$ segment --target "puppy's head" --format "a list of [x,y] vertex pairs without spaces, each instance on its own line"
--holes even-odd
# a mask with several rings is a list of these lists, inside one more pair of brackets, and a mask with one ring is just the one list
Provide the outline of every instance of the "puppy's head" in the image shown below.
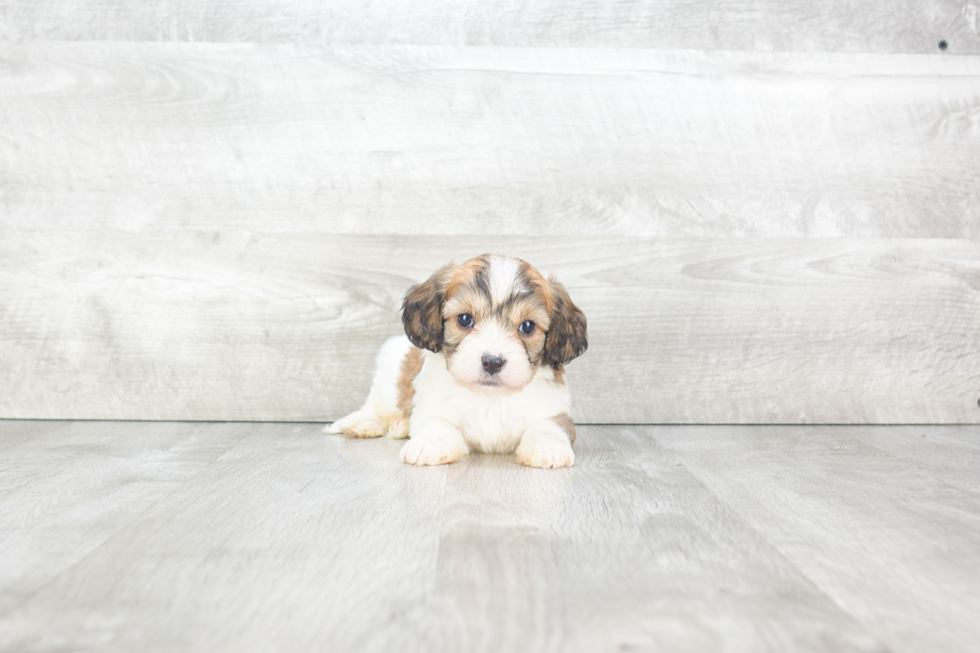
[[531,380],[538,366],[549,365],[558,370],[587,349],[587,325],[585,316],[573,303],[565,289],[554,279],[546,279],[526,262],[510,257],[489,254],[474,258],[458,266],[449,265],[440,269],[426,281],[409,289],[403,304],[403,322],[407,336],[417,347],[444,353],[449,371],[458,383],[487,394],[504,394],[522,389]]

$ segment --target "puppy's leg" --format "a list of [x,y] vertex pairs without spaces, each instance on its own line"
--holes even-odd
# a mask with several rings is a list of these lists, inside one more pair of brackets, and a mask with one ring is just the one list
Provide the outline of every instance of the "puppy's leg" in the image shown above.
[[531,467],[542,468],[554,468],[569,467],[574,465],[574,454],[571,444],[575,438],[575,425],[567,415],[561,415],[554,418],[533,423],[526,430],[516,450],[517,459],[520,464]]
[[343,434],[351,438],[374,438],[384,436],[386,429],[386,419],[378,413],[374,407],[365,405],[365,407],[346,416],[324,427],[324,432],[331,434]]
[[406,437],[409,422],[398,406],[398,385],[401,373],[402,363],[412,347],[407,338],[400,336],[387,340],[378,352],[376,369],[370,391],[363,407],[324,428],[325,432],[333,434],[344,434],[352,438],[370,438],[379,437],[387,433],[393,437]]
[[400,454],[401,462],[417,465],[440,465],[456,462],[470,451],[460,431],[454,426],[443,420],[436,419],[425,423],[419,426],[413,426],[411,439],[402,448]]

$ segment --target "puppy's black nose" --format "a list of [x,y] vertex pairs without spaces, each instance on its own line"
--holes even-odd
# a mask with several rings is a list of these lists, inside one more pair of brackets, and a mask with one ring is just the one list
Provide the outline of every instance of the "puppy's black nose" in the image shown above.
[[497,373],[505,365],[505,360],[500,357],[487,354],[482,357],[482,364],[484,369],[488,374],[493,375]]

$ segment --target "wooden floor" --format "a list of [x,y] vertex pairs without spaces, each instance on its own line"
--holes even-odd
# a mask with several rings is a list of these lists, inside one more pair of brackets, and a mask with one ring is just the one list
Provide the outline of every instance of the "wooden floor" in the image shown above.
[[477,455],[449,467],[418,469],[397,463],[398,441],[350,441],[321,434],[318,424],[70,422],[0,421],[0,651],[634,651],[975,651],[980,638],[980,436],[978,427],[581,427],[575,469],[556,471],[521,469],[510,457]]

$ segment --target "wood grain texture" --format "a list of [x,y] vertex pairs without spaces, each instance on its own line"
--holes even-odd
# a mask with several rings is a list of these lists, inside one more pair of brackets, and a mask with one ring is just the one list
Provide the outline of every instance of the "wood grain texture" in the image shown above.
[[0,237],[0,416],[21,417],[323,421],[335,419],[358,407],[366,395],[377,349],[386,337],[401,332],[399,310],[404,291],[444,263],[489,251],[509,252],[557,275],[589,318],[590,351],[569,366],[575,419],[588,423],[980,423],[980,244],[961,240],[769,240],[372,236],[161,231],[7,231]]
[[[447,468],[435,468],[408,475],[396,458],[398,443],[388,440],[363,444],[324,436],[317,425],[237,425],[248,437],[192,479],[145,511],[136,524],[107,541],[99,553],[88,556],[55,581],[41,588],[0,621],[0,651],[37,651],[69,648],[90,650],[257,651],[280,650],[361,650],[360,644],[383,622],[421,602],[431,586],[439,539],[438,521]],[[58,615],[47,626],[38,627],[48,604]]]
[[[508,456],[475,455],[451,467],[421,469],[396,463],[399,441],[353,441],[321,434],[318,425],[237,425],[247,437],[99,547],[0,617],[0,650],[23,653],[49,651],[222,651],[311,650],[528,652],[618,650],[702,650],[885,651],[879,640],[742,521],[727,500],[711,493],[643,430],[583,427],[576,468],[554,472],[521,468]],[[945,569],[973,574],[969,561],[946,559]],[[967,651],[970,641],[950,641],[949,651]],[[919,618],[944,620],[934,609]],[[18,535],[2,530],[0,538],[17,540]]]
[[5,0],[0,6],[0,36],[10,39],[144,41],[290,41],[359,44],[395,44],[527,46],[599,46],[730,50],[935,52],[941,39],[955,52],[980,52],[980,11],[976,2],[960,0],[899,0],[887,3],[862,3],[855,0],[813,3],[796,0],[715,0],[705,4],[688,0],[607,2],[596,0],[475,1],[431,0],[410,3],[398,0],[364,3],[351,0],[214,0],[204,3],[187,0],[167,0],[139,6],[119,0],[59,0],[40,3],[29,0]]
[[953,427],[938,429],[925,426],[910,426],[902,428],[886,429],[863,428],[847,431],[847,437],[863,447],[865,451],[879,450],[935,478],[942,480],[943,484],[959,489],[980,492],[980,429],[974,426]]
[[389,641],[404,641],[412,651],[469,651],[726,650],[881,650],[879,643],[826,599],[820,590],[785,564],[753,530],[743,528],[728,505],[707,490],[652,440],[634,429],[585,428],[576,467],[551,474],[516,466],[511,456],[471,456],[450,467],[443,508],[436,581],[426,603],[374,635],[378,651]]
[[980,548],[980,496],[975,487],[962,487],[956,469],[969,469],[975,479],[979,473],[977,450],[980,437],[976,428],[968,438],[949,437],[943,429],[924,427],[879,430],[854,427],[824,428],[667,428],[644,431],[655,437],[716,495],[725,497],[739,515],[847,612],[857,617],[888,649],[897,653],[955,649],[980,640],[980,626],[974,618],[980,609]]
[[146,511],[148,506],[165,497],[258,427],[247,425],[150,423],[142,424],[70,422],[20,422],[0,421],[0,521],[3,525],[0,540],[0,615],[7,613],[61,573],[73,566]]
[[980,239],[980,183],[975,173],[980,154],[980,58],[897,55],[715,53],[617,49],[110,43],[33,43],[0,45],[0,213],[6,226],[61,228],[84,226],[391,234],[700,236],[705,237],[915,237]]

